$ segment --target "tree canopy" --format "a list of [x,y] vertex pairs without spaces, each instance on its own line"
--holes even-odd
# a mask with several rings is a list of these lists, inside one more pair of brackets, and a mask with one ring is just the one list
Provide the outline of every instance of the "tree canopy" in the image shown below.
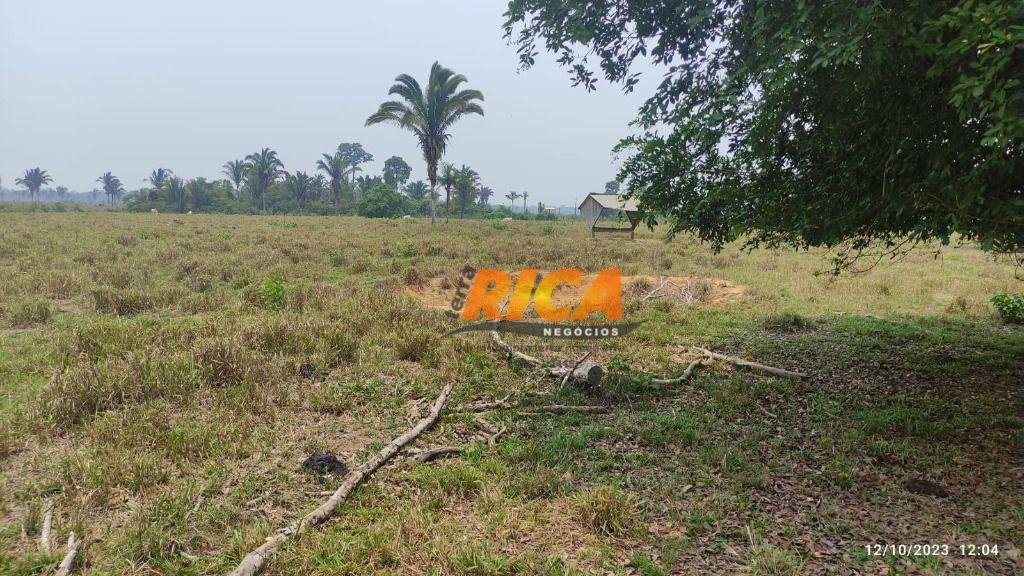
[[1000,251],[1020,250],[1024,241],[1024,1],[1015,0],[917,0],[896,4],[876,2],[754,2],[750,0],[592,0],[586,1],[512,0],[506,13],[505,34],[517,45],[522,66],[531,67],[542,45],[570,69],[573,83],[594,90],[600,75],[632,91],[640,78],[632,65],[640,58],[663,70],[664,78],[642,107],[635,123],[636,133],[619,143],[626,159],[618,179],[637,197],[648,222],[667,214],[673,234],[688,229],[716,246],[743,237],[749,244],[841,247],[839,264],[847,263],[870,246],[880,244],[890,251],[928,239],[947,241],[954,235]]
[[470,114],[484,115],[484,111],[480,104],[485,98],[478,89],[461,89],[467,78],[435,62],[432,66],[425,90],[411,75],[401,74],[395,78],[395,83],[389,90],[389,94],[401,98],[383,102],[375,113],[369,116],[365,122],[366,126],[383,123],[392,123],[415,134],[427,166],[427,173],[431,188],[431,222],[436,218],[436,200],[437,166],[443,156],[450,137],[450,130],[457,121]]

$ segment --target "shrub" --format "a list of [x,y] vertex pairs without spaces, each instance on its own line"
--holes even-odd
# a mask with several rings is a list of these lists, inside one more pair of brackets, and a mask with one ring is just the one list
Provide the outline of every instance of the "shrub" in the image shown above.
[[268,279],[257,289],[256,293],[260,301],[265,308],[272,310],[280,310],[285,307],[287,291],[283,279],[279,276],[275,276]]
[[1012,294],[1000,293],[992,297],[992,302],[1005,323],[1024,324],[1024,293],[1018,293]]

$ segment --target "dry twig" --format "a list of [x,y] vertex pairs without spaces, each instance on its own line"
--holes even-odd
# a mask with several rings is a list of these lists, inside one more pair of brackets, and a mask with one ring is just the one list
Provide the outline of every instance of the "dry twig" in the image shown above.
[[290,538],[298,535],[330,518],[336,508],[359,483],[393,457],[405,446],[414,440],[425,430],[435,423],[455,383],[449,383],[444,387],[434,403],[429,414],[423,418],[413,427],[394,439],[372,457],[350,473],[346,479],[330,498],[313,511],[269,537],[263,544],[247,554],[236,568],[231,572],[231,576],[255,576],[264,566],[268,557],[282,544]]
[[661,385],[672,385],[681,383],[687,381],[691,376],[695,368],[702,363],[703,358],[698,358],[689,364],[681,376],[674,378],[656,378],[652,380],[653,383]]

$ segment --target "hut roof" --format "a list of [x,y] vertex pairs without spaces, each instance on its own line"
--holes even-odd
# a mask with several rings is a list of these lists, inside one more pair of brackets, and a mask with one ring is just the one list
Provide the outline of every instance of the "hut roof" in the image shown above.
[[608,194],[590,193],[581,203],[579,207],[580,209],[588,198],[593,198],[602,208],[609,209],[621,210],[629,212],[635,212],[639,210],[635,199],[626,199],[619,195],[615,194]]

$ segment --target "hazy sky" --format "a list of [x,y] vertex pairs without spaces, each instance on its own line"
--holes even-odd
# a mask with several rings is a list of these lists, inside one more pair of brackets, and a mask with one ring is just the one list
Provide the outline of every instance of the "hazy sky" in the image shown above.
[[[434,59],[468,77],[470,86],[484,91],[486,117],[470,117],[457,124],[445,161],[473,166],[501,200],[509,190],[529,190],[530,202],[567,203],[601,188],[616,172],[611,148],[625,133],[643,98],[604,84],[595,94],[571,87],[566,72],[546,53],[533,69],[519,73],[515,50],[502,37],[501,25],[505,2],[499,0],[427,1],[176,1],[172,2],[112,1],[0,0],[0,175],[6,188],[28,167],[40,166],[72,190],[90,190],[101,172],[114,171],[130,189],[138,188],[151,169],[162,165],[185,177],[219,178],[222,164],[265,146],[276,149],[288,170],[314,171],[316,159],[344,141],[359,141],[376,159],[367,172],[378,174],[385,158],[399,154],[413,167],[413,179],[425,178],[425,168],[412,135],[392,126],[363,127],[398,73],[410,73],[424,81]],[[649,73],[645,84],[658,81]]]

